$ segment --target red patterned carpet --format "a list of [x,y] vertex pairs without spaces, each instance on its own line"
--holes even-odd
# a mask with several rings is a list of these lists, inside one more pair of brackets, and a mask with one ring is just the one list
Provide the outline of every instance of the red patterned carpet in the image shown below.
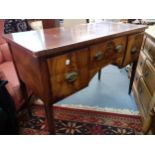
[[[77,109],[62,107],[55,106],[54,111],[55,122],[56,130],[56,134],[61,135],[132,135],[141,134],[141,121],[140,116],[135,116],[120,114],[109,113],[105,112],[101,112],[89,110]],[[20,121],[20,133],[23,135],[47,135],[48,133],[44,111],[42,106],[33,106],[33,115],[34,115],[31,119],[27,116],[26,112],[22,112],[19,117]]]

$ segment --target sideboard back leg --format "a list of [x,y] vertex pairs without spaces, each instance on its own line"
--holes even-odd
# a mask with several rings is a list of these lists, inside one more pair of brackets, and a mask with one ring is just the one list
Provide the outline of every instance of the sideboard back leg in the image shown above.
[[98,72],[98,80],[102,79],[101,78],[101,75],[102,71],[101,68]]
[[137,64],[138,61],[134,61],[132,65],[132,68],[130,81],[128,94],[130,95],[131,93],[133,83],[136,70]]

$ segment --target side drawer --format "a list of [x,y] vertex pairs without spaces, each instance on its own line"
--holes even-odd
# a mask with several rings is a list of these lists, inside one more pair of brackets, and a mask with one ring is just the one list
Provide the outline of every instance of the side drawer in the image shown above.
[[147,55],[148,53],[148,55],[153,63],[154,61],[155,63],[155,43],[151,38],[147,37],[144,45],[144,51]]
[[127,66],[126,65],[131,63],[132,62],[137,60],[138,58],[142,43],[143,39],[144,33],[137,33],[139,34],[130,35],[128,38],[128,42],[126,54],[124,59],[123,66]]
[[141,103],[145,113],[146,116],[147,114],[149,109],[149,105],[152,97],[145,83],[144,82],[143,78],[141,77],[140,77],[137,88],[138,96],[139,99]]
[[137,67],[142,74],[142,72],[146,59],[146,55],[141,51],[140,55],[139,56]]
[[136,89],[137,89],[138,83],[141,76],[141,74],[138,68],[137,68],[134,79],[134,83],[133,84],[135,88]]
[[48,59],[48,65],[51,81],[52,96],[55,101],[57,101],[72,94],[77,91],[87,86],[89,80],[88,65],[89,52],[87,48],[79,50],[75,51],[74,51],[70,53]]
[[153,94],[155,90],[155,69],[152,64],[151,64],[149,60],[146,60],[146,62],[143,68],[143,72],[144,80],[148,88],[152,95],[153,95]]

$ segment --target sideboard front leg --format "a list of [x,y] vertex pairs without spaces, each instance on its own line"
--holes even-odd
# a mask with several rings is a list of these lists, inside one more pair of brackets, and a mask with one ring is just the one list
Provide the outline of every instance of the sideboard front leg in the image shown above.
[[129,87],[129,91],[128,92],[130,96],[132,88],[133,83],[136,70],[137,64],[138,61],[134,61],[136,62],[133,62],[131,74],[130,82]]
[[44,104],[45,110],[45,111],[47,122],[48,127],[49,131],[50,136],[51,135],[55,135],[56,134],[55,129],[54,116],[53,109],[53,105],[48,104],[50,103],[46,103]]
[[22,80],[20,80],[21,90],[22,90],[22,94],[24,98],[27,110],[29,117],[30,117],[34,116],[32,114],[31,108],[31,104],[30,99],[31,101],[32,94],[29,95],[27,88],[25,84]]

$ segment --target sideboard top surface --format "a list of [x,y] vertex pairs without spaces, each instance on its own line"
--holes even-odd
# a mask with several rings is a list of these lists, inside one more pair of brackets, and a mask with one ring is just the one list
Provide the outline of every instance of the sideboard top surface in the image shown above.
[[113,37],[118,37],[120,36],[138,32],[143,31],[148,27],[141,25],[126,24],[120,23],[106,22],[102,22],[100,23],[96,23],[82,24],[71,27],[63,27],[55,28],[40,30],[31,31],[14,33],[10,34],[5,34],[4,37],[8,42],[11,42],[23,47],[36,56],[45,56],[49,54],[52,55],[66,50],[70,50],[82,46],[101,41],[105,39],[109,39]]

